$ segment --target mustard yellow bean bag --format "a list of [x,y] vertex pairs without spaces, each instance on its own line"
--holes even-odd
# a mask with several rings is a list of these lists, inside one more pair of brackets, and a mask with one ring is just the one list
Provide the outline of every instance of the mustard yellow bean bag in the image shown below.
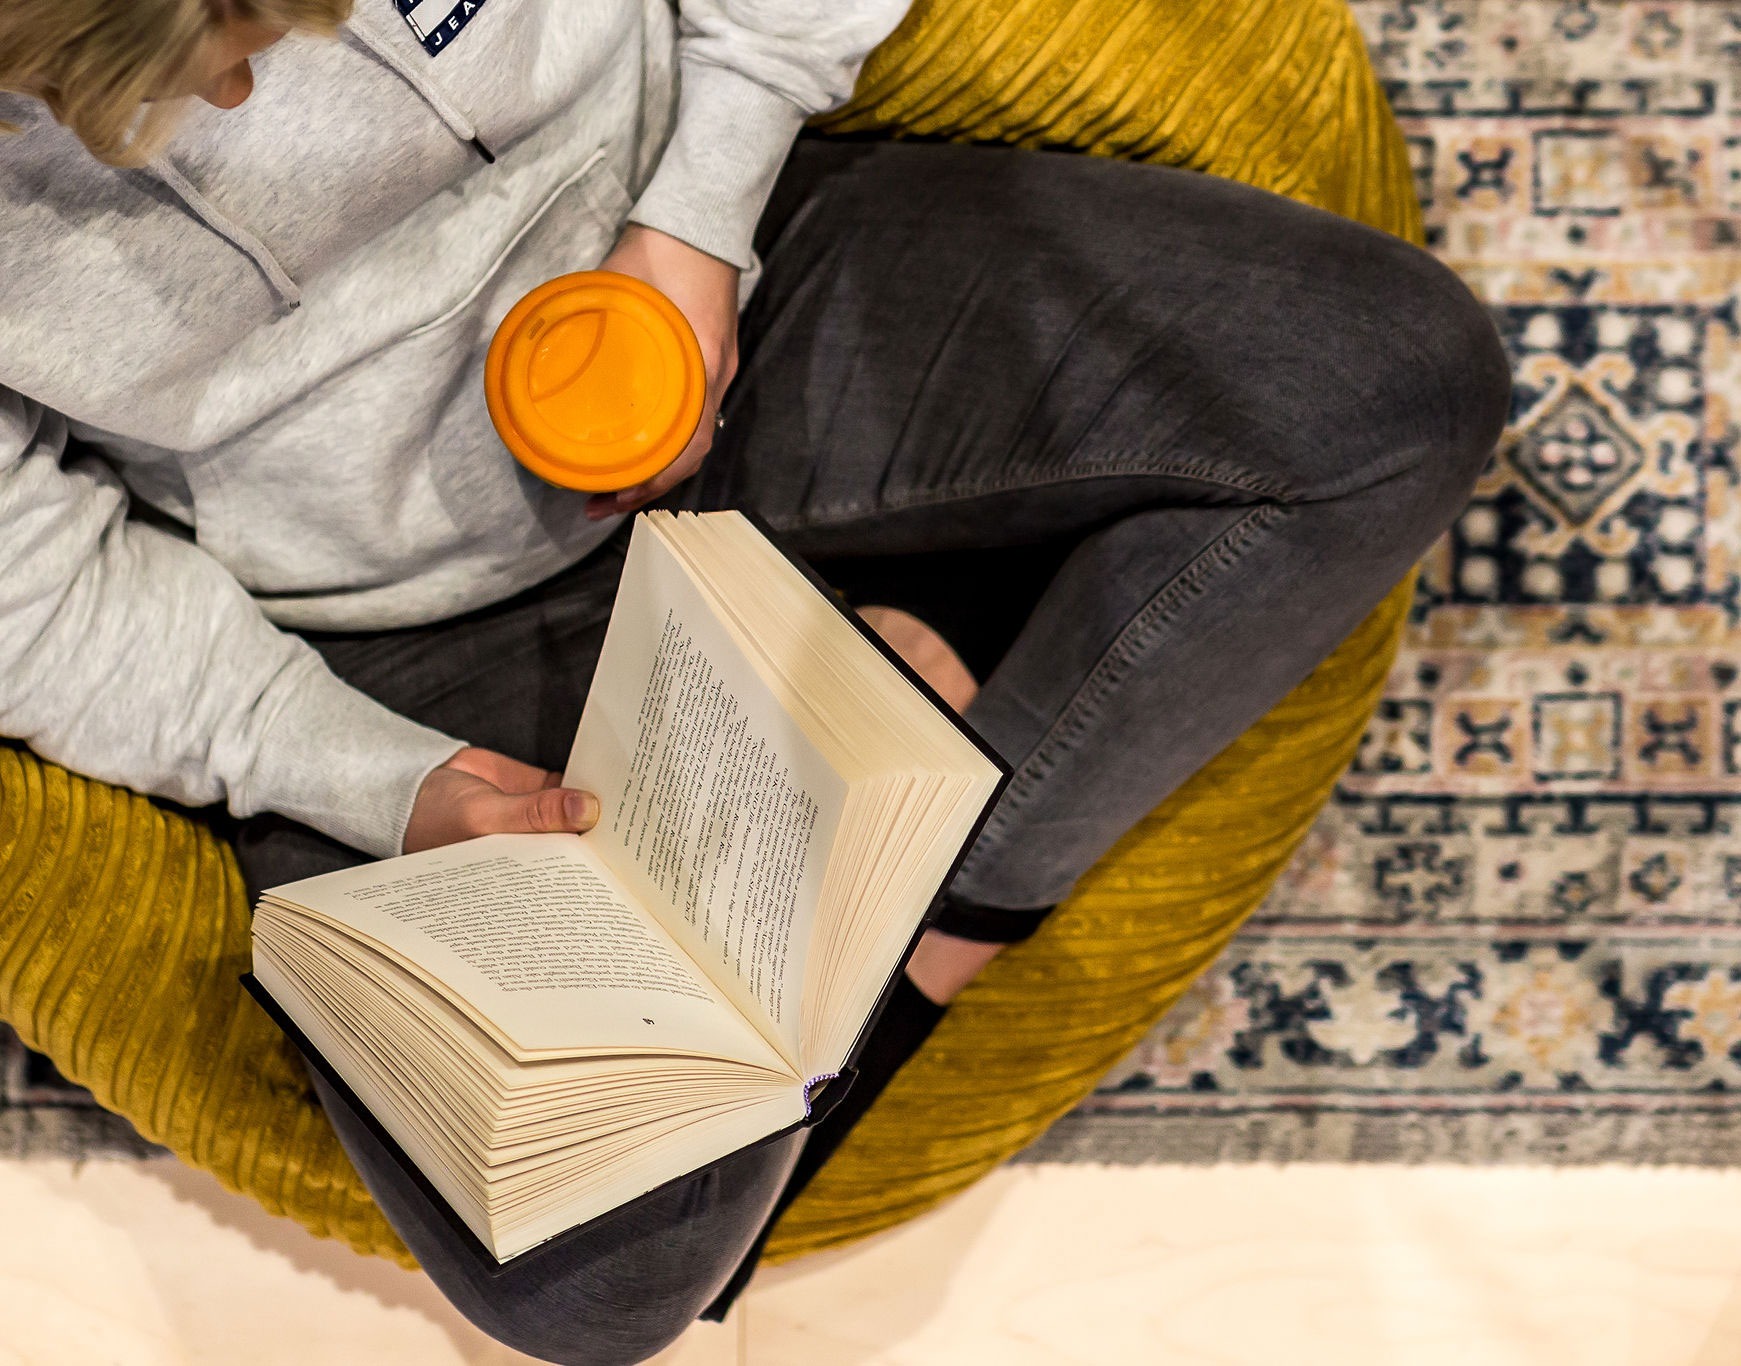
[[[843,1243],[905,1219],[970,1184],[1069,1109],[1181,994],[1263,897],[1348,761],[1382,685],[1403,621],[1410,589],[1402,584],[1313,676],[1123,841],[1034,939],[1005,953],[960,999],[939,1030],[774,1231],[771,1259]],[[248,958],[248,912],[232,852],[197,818],[41,762],[20,747],[0,744],[0,1018],[147,1137],[319,1235],[341,1238],[360,1251],[410,1261],[343,1155],[291,1047],[237,985]],[[854,101],[824,126],[1061,147],[1189,167],[1250,182],[1417,240],[1420,222],[1402,142],[1378,91],[1353,21],[1340,0],[922,0],[866,66]]]

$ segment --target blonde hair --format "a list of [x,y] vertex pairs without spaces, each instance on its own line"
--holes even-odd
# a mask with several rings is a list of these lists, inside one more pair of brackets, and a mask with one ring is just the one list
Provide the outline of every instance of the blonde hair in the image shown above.
[[348,17],[353,0],[0,0],[0,90],[38,98],[100,159],[114,165],[136,165],[148,159],[168,136],[180,101],[153,100],[156,93],[168,89],[192,59],[202,40],[229,20],[251,21],[277,28],[330,32]]

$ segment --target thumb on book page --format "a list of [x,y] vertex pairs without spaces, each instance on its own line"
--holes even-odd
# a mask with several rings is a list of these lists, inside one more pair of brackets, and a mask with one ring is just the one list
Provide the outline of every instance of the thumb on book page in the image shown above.
[[515,833],[584,832],[597,823],[600,805],[593,794],[571,789],[556,787],[532,793],[516,794],[494,794],[479,804],[492,809],[483,814],[489,823],[484,833]]
[[544,783],[560,779],[488,751],[467,749],[426,776],[417,796],[404,835],[403,847],[407,854],[492,833],[584,832],[597,822],[600,804],[594,794]]

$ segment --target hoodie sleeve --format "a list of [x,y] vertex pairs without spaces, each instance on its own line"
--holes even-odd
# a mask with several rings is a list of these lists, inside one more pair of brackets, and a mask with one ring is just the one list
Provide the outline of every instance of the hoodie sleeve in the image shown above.
[[238,817],[275,810],[378,857],[399,854],[413,799],[426,774],[462,747],[462,743],[399,716],[338,680],[306,642],[273,628],[234,577],[192,543],[126,517],[126,494],[108,465],[95,458],[68,458],[65,420],[8,390],[0,389],[0,733],[23,741],[41,756],[87,775],[192,805],[224,801]]
[[868,53],[902,20],[911,0],[680,0],[678,53],[680,94],[675,127],[658,167],[630,216],[745,269],[750,265],[752,235],[779,170],[805,118],[843,104]]

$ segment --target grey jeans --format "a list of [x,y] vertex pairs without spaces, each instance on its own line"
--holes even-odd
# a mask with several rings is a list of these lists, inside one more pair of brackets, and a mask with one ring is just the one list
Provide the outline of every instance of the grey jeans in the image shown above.
[[[668,500],[675,506],[754,508],[802,555],[823,563],[946,553],[1041,557],[1048,566],[968,715],[1014,768],[1014,779],[951,888],[969,903],[1018,911],[1054,904],[1115,840],[1302,679],[1394,585],[1461,507],[1508,413],[1508,364],[1487,314],[1449,270],[1403,241],[1272,195],[1201,174],[1044,152],[804,139],[784,170],[758,236],[766,273],[741,322],[742,367],[725,403],[726,424],[703,471]],[[603,1224],[559,1266],[478,1284],[410,1193],[399,1190],[365,1130],[334,1110],[341,1138],[429,1274],[486,1331],[537,1357],[598,1364],[642,1360],[678,1334],[725,1280],[755,1235],[795,1154],[790,1143],[755,1151],[639,1220]],[[556,769],[563,765],[608,617],[624,541],[620,535],[585,562],[509,602],[439,625],[371,635],[310,636],[337,672],[393,707],[472,742]],[[245,822],[237,840],[250,882],[265,886],[360,857],[278,817]]]

